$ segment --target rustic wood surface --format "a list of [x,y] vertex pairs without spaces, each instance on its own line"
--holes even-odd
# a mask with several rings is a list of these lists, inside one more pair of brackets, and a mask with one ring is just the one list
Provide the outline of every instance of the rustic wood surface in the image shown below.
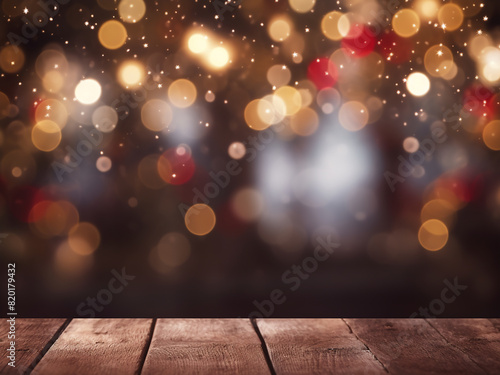
[[94,374],[134,375],[140,370],[145,349],[150,339],[152,319],[74,319],[64,331],[35,368],[33,374],[45,375]]
[[0,348],[2,355],[0,358],[0,374],[21,374],[27,371],[30,366],[35,365],[42,357],[46,350],[57,338],[57,334],[63,327],[67,319],[16,319],[15,343],[16,353],[16,368],[8,366],[7,350],[10,346],[10,341],[8,334],[10,325],[6,318],[1,320],[0,326],[2,333],[0,337]]
[[169,374],[252,374],[271,374],[263,354],[261,343],[257,334],[248,319],[158,319],[153,337],[142,374],[160,374],[164,369],[168,369]]
[[372,374],[385,374],[383,367],[362,342],[357,339],[350,331],[345,322],[340,319],[269,319],[267,320],[258,320],[258,325],[266,344],[276,374],[360,374],[365,372]]
[[500,333],[490,321],[486,319],[428,319],[429,323],[439,332],[446,341],[468,355],[471,360],[476,363],[479,367],[484,368],[486,373],[488,368],[495,368],[500,369]]
[[69,374],[73,375],[102,374],[267,374],[305,374],[500,374],[500,319],[258,319],[254,321],[241,319],[16,319],[16,369],[8,366],[7,354],[9,325],[6,318],[0,324],[3,333],[0,338],[0,348],[3,352],[0,362],[0,374]]
[[385,366],[389,373],[406,374],[460,374],[469,375],[486,373],[475,364],[467,355],[449,343],[424,319],[346,319],[347,323],[355,334]]

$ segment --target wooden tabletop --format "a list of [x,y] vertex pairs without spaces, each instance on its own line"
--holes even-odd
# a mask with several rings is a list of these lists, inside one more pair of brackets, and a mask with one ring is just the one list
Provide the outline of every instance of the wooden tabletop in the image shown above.
[[500,319],[221,319],[16,319],[15,346],[16,368],[7,365],[10,341],[7,336],[10,324],[4,318],[0,324],[1,328],[0,347],[2,354],[0,361],[0,374],[115,374],[119,375],[138,374],[388,374],[500,374]]

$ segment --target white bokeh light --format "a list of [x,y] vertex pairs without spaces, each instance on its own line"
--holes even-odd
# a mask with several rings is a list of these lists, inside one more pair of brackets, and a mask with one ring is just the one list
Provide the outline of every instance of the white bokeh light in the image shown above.
[[78,101],[83,104],[88,105],[92,104],[98,101],[101,95],[102,91],[101,86],[96,80],[92,79],[86,79],[79,82],[75,89],[75,96]]

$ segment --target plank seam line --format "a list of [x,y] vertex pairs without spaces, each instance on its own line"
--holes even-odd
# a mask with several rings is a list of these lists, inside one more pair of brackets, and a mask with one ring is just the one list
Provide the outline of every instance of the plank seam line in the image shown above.
[[137,372],[137,375],[141,374],[150,348],[154,332],[156,326],[157,318],[153,318],[151,324],[150,329],[148,334],[148,338],[146,343],[141,354],[139,365]]
[[458,351],[462,353],[473,363],[486,374],[490,373],[478,363],[471,357],[470,357],[468,353],[452,343],[445,338],[439,330],[426,319],[424,319],[428,325],[438,333],[445,341],[448,344],[452,347],[458,350]]
[[358,337],[358,336],[344,318],[341,318],[341,319],[346,325],[351,333],[355,336],[357,340],[361,342],[372,355],[379,364],[380,362],[380,364],[385,372],[389,373],[388,369],[385,366],[378,358],[369,347],[366,342],[365,342]]
[[44,347],[42,349],[39,354],[32,362],[28,367],[28,368],[24,374],[27,375],[31,374],[32,372],[44,357],[47,352],[49,351],[52,346],[59,338],[65,330],[72,320],[71,317],[64,322],[54,334]]
[[256,318],[251,318],[250,321],[261,343],[261,347],[267,364],[271,373],[271,375],[276,375],[276,372],[273,365],[265,340],[257,325]]

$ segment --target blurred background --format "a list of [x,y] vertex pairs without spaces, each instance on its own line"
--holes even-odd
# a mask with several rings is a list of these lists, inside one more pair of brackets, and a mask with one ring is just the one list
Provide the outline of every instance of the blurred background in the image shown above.
[[24,317],[98,316],[107,317],[245,317],[252,314],[279,317],[407,317],[425,307],[431,316],[499,316],[500,244],[500,93],[500,6],[496,1],[386,0],[262,0],[222,1],[64,0],[4,0],[1,5],[0,40],[0,219],[2,264],[16,262],[17,312]]

